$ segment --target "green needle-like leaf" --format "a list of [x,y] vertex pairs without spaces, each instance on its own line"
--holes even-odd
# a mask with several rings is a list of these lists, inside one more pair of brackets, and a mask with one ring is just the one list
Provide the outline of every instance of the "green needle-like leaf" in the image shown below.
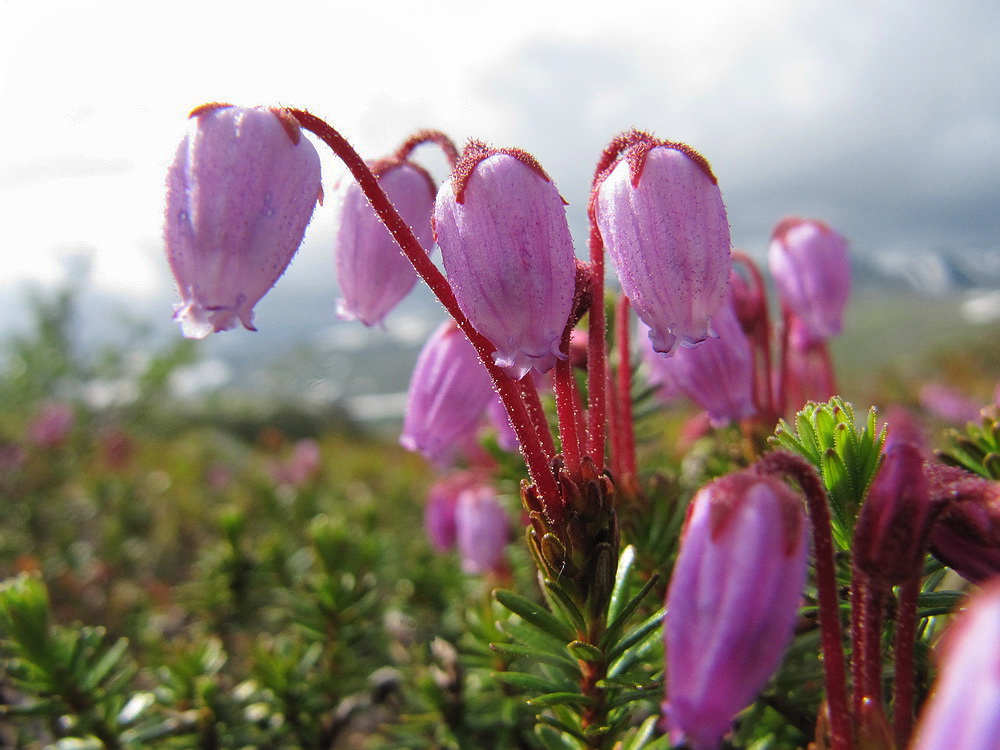
[[499,589],[494,592],[494,596],[499,603],[539,629],[566,643],[575,639],[575,635],[568,626],[559,620],[539,604],[508,590]]
[[[608,650],[608,659],[613,662],[620,657],[629,649],[636,645],[659,628],[665,613],[665,609],[661,609],[631,631],[620,641]],[[613,669],[612,674],[618,674],[619,672]]]
[[615,621],[626,602],[627,593],[636,559],[636,551],[634,545],[628,545],[621,552],[611,597],[609,602],[607,618],[609,622]]
[[632,615],[641,603],[658,582],[659,577],[655,572],[642,588],[618,613],[611,621],[601,641],[601,647],[606,648],[618,638]]
[[537,708],[548,708],[562,705],[585,706],[589,705],[593,702],[590,698],[579,693],[569,692],[554,692],[535,697],[527,701],[530,706]]
[[552,694],[558,690],[559,686],[553,685],[550,681],[532,674],[520,672],[492,672],[493,677],[498,680],[514,687],[521,691],[548,694]]

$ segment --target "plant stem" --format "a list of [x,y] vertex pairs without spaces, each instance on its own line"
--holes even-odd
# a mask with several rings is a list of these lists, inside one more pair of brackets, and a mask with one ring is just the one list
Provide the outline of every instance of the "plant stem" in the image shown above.
[[458,151],[453,142],[448,136],[440,131],[432,129],[423,129],[414,133],[400,146],[395,155],[399,160],[406,160],[417,147],[426,143],[434,143],[441,148],[450,167],[454,167],[458,158]]
[[617,423],[615,428],[620,437],[617,444],[622,453],[619,459],[621,475],[618,479],[623,486],[630,485],[637,475],[634,428],[631,391],[630,330],[630,305],[628,297],[623,294],[617,300],[615,316],[615,339],[618,352],[617,395]]
[[768,310],[766,285],[758,267],[746,253],[736,250],[731,253],[732,260],[741,264],[751,276],[754,286],[762,301],[754,327],[751,333],[755,346],[755,365],[753,371],[753,380],[754,396],[758,412],[767,422],[776,421],[779,415],[775,410],[774,388],[772,370],[771,333],[770,315]]
[[852,571],[852,669],[854,688],[854,714],[860,717],[863,702],[868,699],[874,708],[881,710],[882,704],[881,665],[881,638],[885,600],[884,589],[881,581],[875,580],[865,574],[855,565]]
[[[568,358],[558,360],[555,367],[554,378],[554,388],[559,428],[561,450],[566,467],[572,477],[580,476],[581,444],[579,432],[580,420],[580,402],[573,371],[573,365]],[[564,351],[568,341],[569,333],[567,330],[563,344]]]
[[921,576],[919,572],[900,585],[896,619],[896,630],[894,650],[895,672],[893,711],[894,730],[897,747],[904,748],[908,745],[913,723],[913,706],[915,671],[914,666],[914,649],[918,599],[921,585]]
[[590,263],[592,275],[591,303],[588,318],[588,376],[587,380],[588,394],[588,411],[589,455],[601,472],[605,466],[607,401],[606,318],[604,302],[604,244],[597,226],[592,203],[590,213]]
[[561,519],[563,514],[562,500],[539,436],[529,416],[516,381],[494,364],[492,356],[496,349],[487,338],[477,331],[459,307],[449,283],[421,246],[412,231],[393,206],[362,158],[340,134],[322,119],[304,110],[285,109],[303,127],[321,139],[345,164],[404,254],[418,273],[472,343],[489,374],[509,414],[531,479],[538,491],[547,515],[553,520]]

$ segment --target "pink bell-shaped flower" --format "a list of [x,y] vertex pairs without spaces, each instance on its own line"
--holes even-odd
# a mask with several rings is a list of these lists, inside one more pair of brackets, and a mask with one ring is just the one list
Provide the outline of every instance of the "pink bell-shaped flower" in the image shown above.
[[435,463],[446,464],[451,460],[462,442],[472,436],[485,414],[488,404],[496,397],[489,375],[479,359],[475,349],[461,330],[450,320],[437,328],[425,344],[418,358],[409,386],[408,399],[400,442],[407,450],[418,451]]
[[635,134],[638,138],[613,168],[598,182],[593,206],[598,226],[622,286],[640,318],[649,327],[654,350],[671,355],[678,345],[692,346],[713,335],[710,321],[725,300],[729,283],[731,240],[726,212],[717,182],[706,160],[687,146],[656,140],[643,134]]
[[851,289],[851,275],[846,239],[823,222],[793,217],[784,219],[775,227],[769,251],[769,266],[776,283],[781,303],[795,313],[804,325],[803,331],[816,342],[824,341],[840,333],[844,312]]
[[807,568],[807,525],[802,502],[782,481],[746,470],[720,478],[700,490],[690,505],[668,593],[664,627],[667,671],[664,725],[675,743],[684,741],[694,750],[716,750],[731,727],[732,717],[748,705],[778,666],[791,639]]
[[462,492],[483,483],[483,479],[473,472],[463,471],[449,474],[435,482],[429,489],[424,514],[425,531],[433,547],[440,552],[446,552],[455,548],[457,539],[456,520],[456,510],[458,499]]
[[735,315],[731,301],[727,301],[716,313],[713,322],[718,338],[709,339],[694,347],[677,349],[670,357],[651,349],[646,357],[651,373],[651,381],[665,387],[666,394],[679,393],[685,395],[706,411],[713,425],[719,426],[751,416],[756,412],[753,396],[753,356],[748,339]]
[[[338,218],[334,247],[338,281],[343,296],[338,305],[338,313],[343,319],[358,320],[369,326],[381,324],[386,316],[412,289],[417,279],[416,272],[375,212],[356,181],[346,178],[337,194]],[[431,220],[436,190],[433,181],[426,171],[411,162],[387,160],[370,165],[387,196],[414,233],[424,250],[430,252],[433,247]]]
[[321,190],[319,157],[311,143],[301,135],[297,122],[275,110],[209,104],[192,113],[192,128],[180,145],[168,174],[165,220],[166,253],[182,299],[174,310],[185,337],[202,338],[212,332],[231,329],[238,323],[253,331],[253,308],[286,269],[299,246]]
[[466,489],[459,494],[455,509],[455,524],[457,545],[462,561],[462,568],[467,573],[478,574],[501,573],[505,567],[505,548],[510,539],[510,522],[506,512],[500,503],[493,488],[486,483]]
[[469,142],[451,177],[438,192],[433,225],[448,277],[461,311],[496,348],[494,362],[518,380],[531,370],[548,372],[560,357],[560,341],[572,310],[576,279],[575,257],[563,201],[552,181],[532,157],[518,150],[493,150],[478,142]]
[[940,671],[923,710],[911,748],[917,750],[995,750],[1000,747],[1000,582],[995,581],[973,597],[967,610],[959,616],[945,636]]

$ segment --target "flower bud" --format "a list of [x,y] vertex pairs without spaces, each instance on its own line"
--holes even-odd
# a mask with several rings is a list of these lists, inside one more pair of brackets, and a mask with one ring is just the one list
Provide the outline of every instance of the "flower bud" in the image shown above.
[[492,487],[485,484],[467,488],[459,494],[455,510],[455,524],[457,543],[462,562],[462,568],[467,573],[476,574],[499,573],[505,568],[505,549],[510,537],[510,522]]
[[730,275],[730,293],[735,314],[748,337],[758,335],[769,336],[771,332],[767,328],[768,317],[767,300],[763,289],[734,270]]
[[804,322],[803,332],[815,342],[826,340],[840,333],[844,311],[850,294],[851,276],[846,239],[823,222],[792,217],[782,220],[775,228],[769,251],[769,266],[776,283],[781,302]]
[[712,335],[711,320],[726,298],[731,266],[729,226],[720,190],[706,160],[686,146],[648,139],[639,141],[598,183],[594,204],[597,223],[623,288],[641,320],[649,327],[654,350],[670,355],[678,345],[692,346]]
[[743,419],[756,413],[753,398],[753,356],[749,342],[733,311],[731,303],[727,301],[716,313],[714,323],[718,337],[704,341],[698,347],[677,349],[670,357],[654,352],[647,358],[656,381],[684,394],[706,411],[713,425],[718,426]]
[[958,468],[943,466],[932,466],[928,468],[932,497],[944,503],[944,508],[931,530],[930,545],[932,554],[969,581],[979,584],[994,576],[1000,575],[1000,483],[984,479]]
[[722,477],[703,488],[694,498],[689,509],[668,593],[664,628],[667,671],[667,699],[664,704],[665,724],[674,744],[685,740],[693,750],[715,750],[731,727],[732,718],[750,703],[778,665],[791,639],[807,568],[807,526],[803,504],[785,484],[774,478],[746,471]]
[[452,176],[438,192],[434,217],[434,229],[449,281],[462,312],[495,347],[494,362],[518,380],[532,368],[541,373],[550,370],[563,355],[558,348],[572,310],[576,279],[575,257],[563,202],[554,184],[531,156],[516,150],[494,151],[477,142],[468,144]]
[[983,750],[997,747],[1000,736],[1000,584],[994,583],[974,596],[967,610],[959,616],[945,636],[940,671],[924,709],[911,748],[915,750]]
[[209,105],[193,112],[191,130],[181,143],[168,173],[165,224],[166,253],[181,296],[174,315],[186,337],[203,338],[212,332],[231,329],[238,323],[253,331],[253,308],[284,272],[299,246],[321,190],[319,156],[294,121],[271,110]]
[[856,523],[853,546],[855,563],[863,573],[890,586],[899,585],[917,575],[922,569],[928,535],[941,503],[931,499],[927,480],[923,470],[924,455],[917,446],[899,441],[887,451],[883,462],[867,494]]
[[495,398],[492,383],[474,348],[465,335],[453,322],[449,321],[438,327],[425,344],[418,358],[410,384],[402,434],[399,442],[408,450],[420,452],[431,461],[441,464],[447,463],[454,455],[462,441],[472,437],[491,399]]
[[[416,272],[377,215],[356,181],[347,179],[338,193],[338,219],[334,246],[338,280],[343,297],[338,304],[338,313],[343,319],[358,320],[369,326],[381,324],[386,316],[412,289],[417,279]],[[431,220],[436,189],[430,176],[420,167],[409,162],[377,162],[371,165],[380,185],[394,206],[413,231],[424,250],[430,252],[433,247]]]

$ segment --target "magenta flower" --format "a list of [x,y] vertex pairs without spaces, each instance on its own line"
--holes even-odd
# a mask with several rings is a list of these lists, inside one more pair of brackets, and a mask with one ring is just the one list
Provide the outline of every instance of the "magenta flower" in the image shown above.
[[973,597],[966,612],[959,617],[946,635],[939,673],[921,717],[911,749],[916,750],[986,750],[1000,748],[1000,583],[994,582]]
[[670,357],[651,350],[646,358],[651,372],[651,382],[661,385],[666,395],[680,393],[685,395],[706,411],[713,425],[718,426],[752,416],[756,411],[753,398],[753,355],[748,340],[735,316],[731,301],[727,301],[716,313],[713,323],[718,337],[704,341],[698,347],[677,349]]
[[648,326],[655,351],[672,354],[678,345],[691,347],[712,335],[711,320],[726,298],[731,266],[729,226],[720,191],[708,163],[689,147],[650,139],[638,141],[598,185],[594,207],[597,223],[624,291],[632,303],[639,318]]
[[468,143],[451,178],[438,192],[433,225],[448,276],[460,309],[496,349],[493,360],[511,376],[520,379],[530,370],[548,372],[563,355],[558,348],[570,315],[575,292],[575,257],[563,201],[551,180],[531,156],[516,150],[493,150],[478,142]]
[[722,477],[703,488],[694,498],[688,512],[679,553],[669,587],[664,628],[667,671],[664,722],[673,742],[686,741],[693,750],[718,749],[736,714],[748,705],[778,666],[792,635],[807,568],[807,527],[803,504],[781,480],[746,471]]
[[66,441],[75,423],[75,414],[73,408],[68,404],[61,402],[50,402],[45,404],[28,425],[27,436],[30,442],[37,446],[44,447],[54,447]]
[[505,566],[505,549],[510,537],[510,523],[507,515],[500,503],[493,488],[485,484],[467,488],[459,494],[455,510],[455,524],[457,544],[462,561],[462,568],[467,573],[478,574],[501,573]]
[[462,492],[482,481],[478,476],[469,472],[456,472],[439,479],[429,488],[424,514],[425,530],[432,546],[439,552],[447,552],[456,546],[457,536],[455,516],[458,499]]
[[203,338],[212,332],[232,329],[238,322],[253,331],[253,308],[283,273],[298,248],[320,192],[320,160],[312,144],[302,136],[295,121],[269,109],[249,109],[210,104],[193,112],[191,130],[181,143],[168,173],[165,224],[166,252],[181,298],[174,315],[186,337]]
[[919,395],[920,404],[925,410],[934,416],[945,421],[961,424],[967,422],[978,422],[980,418],[981,404],[955,389],[942,384],[932,383],[927,383],[920,388]]
[[270,467],[272,478],[276,484],[282,484],[294,487],[302,487],[312,480],[319,472],[322,467],[322,454],[320,445],[315,439],[305,438],[295,442],[290,456],[282,460],[274,461]]
[[490,378],[471,343],[452,321],[448,321],[439,326],[425,344],[418,358],[409,387],[408,400],[400,443],[409,450],[418,451],[434,463],[445,464],[451,460],[464,440],[471,438],[483,417],[488,404],[495,396]]
[[840,333],[844,311],[848,300],[851,284],[851,275],[846,239],[823,222],[793,217],[784,219],[775,227],[769,251],[769,266],[776,283],[780,301],[804,323],[804,331],[816,344]]
[[[338,219],[334,246],[338,280],[343,297],[338,304],[338,313],[343,319],[358,320],[369,326],[381,324],[388,313],[406,296],[416,283],[417,275],[412,265],[405,257],[355,181],[347,178],[338,194]],[[431,177],[419,166],[410,162],[387,161],[371,164],[380,185],[407,224],[411,227],[424,250],[430,252],[433,247],[431,221],[436,189]]]

